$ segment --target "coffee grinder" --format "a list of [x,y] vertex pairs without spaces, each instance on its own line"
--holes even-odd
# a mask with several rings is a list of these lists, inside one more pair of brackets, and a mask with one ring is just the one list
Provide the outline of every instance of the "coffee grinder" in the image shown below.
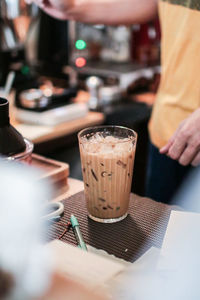
[[15,83],[25,80],[29,74],[29,69],[26,62],[25,49],[25,43],[28,31],[32,23],[36,18],[38,14],[38,8],[34,5],[27,5],[24,0],[1,0],[0,3],[0,85],[4,85],[8,74],[11,70],[15,72]]

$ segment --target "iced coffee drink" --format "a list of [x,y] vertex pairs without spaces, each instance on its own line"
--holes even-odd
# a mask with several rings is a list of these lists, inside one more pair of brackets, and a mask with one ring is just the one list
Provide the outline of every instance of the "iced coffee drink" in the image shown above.
[[99,127],[89,128],[81,131],[78,136],[84,185],[85,195],[89,217],[96,221],[110,223],[119,221],[123,219],[127,216],[132,180],[133,169],[137,138],[137,134],[132,130],[124,127],[116,126],[108,126],[104,127]]

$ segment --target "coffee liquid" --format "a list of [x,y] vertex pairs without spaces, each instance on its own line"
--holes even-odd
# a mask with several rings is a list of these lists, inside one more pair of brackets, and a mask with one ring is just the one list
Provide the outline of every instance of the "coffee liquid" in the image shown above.
[[111,136],[103,137],[97,133],[90,139],[82,139],[80,146],[82,169],[85,191],[85,199],[86,197],[88,211],[90,215],[101,219],[109,219],[118,218],[126,214],[128,209],[132,181],[133,167],[135,155],[135,142],[127,138],[118,138]]

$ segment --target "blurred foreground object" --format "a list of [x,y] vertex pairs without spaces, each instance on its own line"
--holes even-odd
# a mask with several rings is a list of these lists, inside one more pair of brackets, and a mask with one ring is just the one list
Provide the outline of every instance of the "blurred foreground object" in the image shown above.
[[75,300],[105,300],[107,299],[102,296],[101,296],[95,292],[88,289],[82,285],[68,278],[57,273],[55,273],[53,277],[52,284],[46,295],[38,299],[39,300],[64,300],[68,299]]
[[41,208],[51,195],[48,187],[45,183],[41,184],[37,179],[38,175],[36,171],[30,170],[24,165],[7,162],[0,160],[0,167],[1,171],[0,176],[1,187],[0,194],[0,258],[0,269],[3,278],[7,283],[7,289],[1,285],[0,298],[6,294],[10,297],[4,299],[13,299],[18,300],[29,299],[40,296],[46,290],[50,280],[51,266],[49,255],[45,251],[42,246],[42,234],[44,234],[41,222]]
[[47,225],[42,218],[43,208],[51,196],[51,189],[47,182],[42,181],[38,181],[38,173],[25,165],[14,162],[10,162],[0,159],[0,180],[1,184],[0,195],[0,287],[0,300],[27,300],[31,299],[52,300],[72,299],[73,300],[85,299],[90,300],[90,299],[103,300],[98,296],[88,289],[66,277],[63,277],[54,271],[54,264],[52,255],[50,250],[44,246],[44,239]]

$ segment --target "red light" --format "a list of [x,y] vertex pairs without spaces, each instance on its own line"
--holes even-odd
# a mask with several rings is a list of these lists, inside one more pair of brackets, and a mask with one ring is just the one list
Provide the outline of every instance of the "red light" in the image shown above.
[[86,59],[82,57],[78,57],[75,61],[75,63],[76,67],[81,68],[85,66],[86,64]]

